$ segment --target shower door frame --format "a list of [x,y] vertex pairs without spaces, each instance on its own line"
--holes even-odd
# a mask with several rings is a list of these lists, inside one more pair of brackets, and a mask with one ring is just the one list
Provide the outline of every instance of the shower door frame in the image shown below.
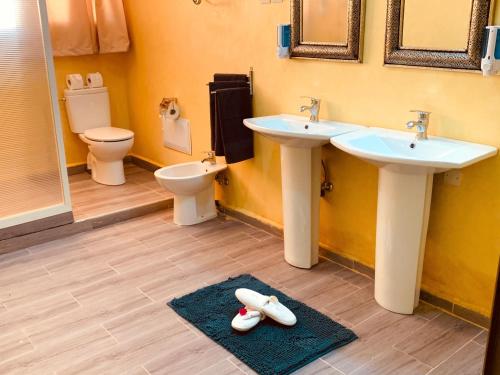
[[61,122],[54,63],[52,51],[46,4],[46,0],[37,0],[40,17],[40,21],[46,62],[47,75],[51,104],[53,122],[53,126],[57,150],[59,166],[61,187],[63,196],[63,203],[52,206],[23,212],[0,219],[0,240],[10,238],[19,235],[36,232],[42,230],[74,222],[72,210],[66,161]]

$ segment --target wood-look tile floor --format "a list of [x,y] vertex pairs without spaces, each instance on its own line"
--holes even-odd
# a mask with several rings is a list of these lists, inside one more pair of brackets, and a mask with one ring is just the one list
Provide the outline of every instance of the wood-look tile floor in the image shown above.
[[70,190],[75,220],[82,220],[123,210],[158,202],[167,199],[172,198],[173,194],[163,189],[156,181],[153,173],[130,163],[126,163],[125,167],[126,183],[118,186],[109,186],[100,184],[93,181],[89,173],[80,173],[69,177],[70,186]]
[[423,303],[414,316],[397,315],[380,308],[373,299],[373,281],[325,259],[312,270],[295,269],[283,261],[283,244],[281,239],[235,220],[220,218],[192,227],[179,227],[172,224],[172,211],[164,211],[93,231],[0,256],[0,374],[142,374],[232,374],[253,373],[250,369],[173,312],[165,303],[172,298],[239,274],[250,273],[273,286],[321,311],[355,331],[360,338],[349,345],[326,355],[298,372],[302,374],[407,375],[432,374],[469,375],[480,374],[485,350],[485,331]]

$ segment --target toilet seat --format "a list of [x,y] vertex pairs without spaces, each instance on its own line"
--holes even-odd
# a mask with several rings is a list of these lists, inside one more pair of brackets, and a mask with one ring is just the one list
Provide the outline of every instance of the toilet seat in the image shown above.
[[107,126],[109,127],[102,127],[89,129],[84,132],[84,137],[92,141],[99,142],[118,142],[128,140],[134,137],[134,133],[130,130]]

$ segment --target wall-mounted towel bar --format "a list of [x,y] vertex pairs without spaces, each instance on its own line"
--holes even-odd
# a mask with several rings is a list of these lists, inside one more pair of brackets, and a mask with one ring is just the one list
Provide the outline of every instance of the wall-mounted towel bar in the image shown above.
[[[253,67],[250,67],[250,69],[248,75],[248,82],[250,90],[250,95],[254,96],[253,95],[254,85],[254,74]],[[214,94],[216,92],[211,92],[211,94]],[[207,86],[209,85],[208,83]]]

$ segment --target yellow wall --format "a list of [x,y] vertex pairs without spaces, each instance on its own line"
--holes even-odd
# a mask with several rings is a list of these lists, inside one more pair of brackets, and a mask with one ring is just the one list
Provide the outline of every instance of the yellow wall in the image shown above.
[[[111,116],[113,126],[125,128],[130,128],[129,123],[127,96],[127,54],[115,54],[95,55],[72,57],[58,57],[54,59],[55,63],[56,76],[59,98],[63,98],[66,85],[65,74],[74,73],[81,73],[85,79],[86,73],[98,71],[103,74],[105,85],[109,88],[111,108]],[[88,147],[85,143],[80,140],[77,135],[71,132],[64,104],[60,100],[61,117],[64,139],[66,157],[68,166],[86,163],[86,159]]]
[[[259,1],[205,0],[197,7],[191,1],[125,0],[133,47],[128,59],[129,101],[131,127],[137,133],[133,153],[163,165],[201,158],[200,152],[210,147],[208,94],[206,85],[214,72],[246,72],[251,65],[255,70],[255,115],[298,112],[302,94],[322,98],[321,118],[403,130],[405,122],[414,117],[407,110],[418,108],[433,111],[430,132],[437,135],[500,146],[500,77],[485,79],[481,74],[383,66],[386,0],[366,1],[364,64],[302,60],[280,60],[275,57],[276,24],[289,21],[289,3],[262,5]],[[460,187],[444,186],[442,176],[436,176],[422,286],[428,291],[485,314],[490,312],[496,266],[500,250],[500,158],[496,157],[463,170],[463,181]],[[330,249],[370,266],[374,265],[377,187],[377,168],[326,145],[322,151],[336,189],[321,202],[321,243]],[[230,167],[230,185],[219,194],[225,205],[280,226],[282,222],[279,146],[257,135],[255,139],[256,158]],[[190,119],[193,127],[193,157],[162,148],[157,108],[162,96],[177,96],[184,116]]]

